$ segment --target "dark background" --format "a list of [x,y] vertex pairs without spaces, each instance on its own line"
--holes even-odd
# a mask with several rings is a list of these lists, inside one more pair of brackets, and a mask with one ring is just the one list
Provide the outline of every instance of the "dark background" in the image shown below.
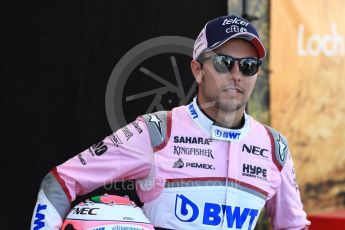
[[[82,0],[58,1],[26,1],[4,0],[1,3],[1,66],[0,70],[1,100],[0,106],[1,116],[0,130],[1,150],[1,186],[3,193],[1,202],[2,218],[2,229],[28,229],[41,180],[50,169],[85,149],[112,132],[107,120],[105,110],[105,90],[111,71],[123,55],[137,44],[151,38],[164,35],[182,36],[195,39],[207,20],[227,13],[227,0],[207,0],[169,1],[155,0],[147,1],[137,0],[127,1],[105,0],[86,1]],[[130,114],[139,114],[134,106]]]

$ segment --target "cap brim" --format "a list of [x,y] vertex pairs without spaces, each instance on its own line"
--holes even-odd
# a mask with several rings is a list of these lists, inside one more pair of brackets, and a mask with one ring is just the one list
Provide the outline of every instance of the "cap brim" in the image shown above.
[[223,40],[204,50],[204,52],[207,51],[211,51],[221,46],[228,41],[235,38],[239,38],[244,39],[252,43],[255,48],[256,48],[258,55],[259,59],[261,59],[265,57],[266,55],[266,51],[264,46],[260,39],[256,36],[250,33],[246,32],[241,32],[243,33],[238,33]]

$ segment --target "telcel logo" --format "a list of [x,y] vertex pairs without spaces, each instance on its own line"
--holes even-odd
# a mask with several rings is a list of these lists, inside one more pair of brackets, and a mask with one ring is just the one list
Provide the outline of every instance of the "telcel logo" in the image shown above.
[[[245,208],[236,206],[220,205],[218,204],[205,202],[203,207],[204,211],[202,215],[202,224],[210,226],[216,226],[222,223],[222,218],[226,218],[227,222],[227,228],[232,228],[241,229],[249,217],[248,230],[252,229],[252,224],[260,212],[256,209]],[[175,204],[175,215],[177,219],[183,222],[192,222],[196,221],[199,216],[200,212],[198,206],[182,194],[180,195],[177,194]]]
[[216,137],[218,137],[226,139],[239,139],[241,133],[237,132],[234,132],[222,131],[218,129],[215,129],[215,133]]

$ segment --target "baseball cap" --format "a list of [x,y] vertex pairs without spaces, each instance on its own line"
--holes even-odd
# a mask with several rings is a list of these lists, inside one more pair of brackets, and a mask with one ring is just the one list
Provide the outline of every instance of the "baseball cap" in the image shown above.
[[239,38],[244,39],[252,43],[256,49],[260,59],[265,57],[266,51],[264,46],[259,37],[257,30],[245,19],[241,17],[233,15],[225,16],[218,17],[206,23],[205,27],[201,31],[194,44],[193,57],[196,60],[201,53],[204,52],[213,50],[219,47],[223,44],[231,39],[235,38]]

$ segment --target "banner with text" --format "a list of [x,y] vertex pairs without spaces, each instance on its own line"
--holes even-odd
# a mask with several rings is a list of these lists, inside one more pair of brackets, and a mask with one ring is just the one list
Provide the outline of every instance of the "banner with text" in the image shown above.
[[345,87],[345,0],[307,0],[303,1],[295,0],[288,1],[271,1],[270,60],[270,99],[271,125],[279,130],[288,138],[290,150],[293,156],[297,173],[297,179],[302,195],[303,201],[308,211],[317,211],[344,207],[345,193]]

